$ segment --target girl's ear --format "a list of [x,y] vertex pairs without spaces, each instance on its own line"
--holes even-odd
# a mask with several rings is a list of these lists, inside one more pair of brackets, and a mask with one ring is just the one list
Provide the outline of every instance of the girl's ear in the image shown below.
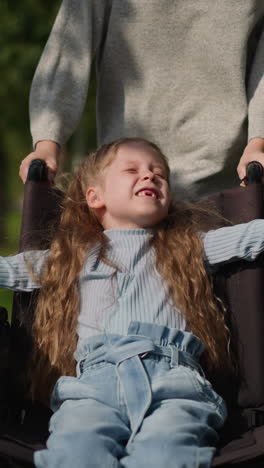
[[86,192],[86,200],[89,207],[89,208],[96,209],[100,209],[105,207],[105,204],[99,187],[95,186],[91,187],[89,187]]

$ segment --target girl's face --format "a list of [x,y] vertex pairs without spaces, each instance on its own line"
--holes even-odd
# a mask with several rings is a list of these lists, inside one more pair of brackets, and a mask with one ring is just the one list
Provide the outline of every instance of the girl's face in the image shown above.
[[119,149],[113,161],[102,171],[102,175],[100,181],[87,189],[86,196],[88,206],[93,209],[104,229],[133,229],[150,227],[158,223],[167,216],[170,199],[169,187],[165,165],[157,152],[146,145],[135,143],[123,144]]

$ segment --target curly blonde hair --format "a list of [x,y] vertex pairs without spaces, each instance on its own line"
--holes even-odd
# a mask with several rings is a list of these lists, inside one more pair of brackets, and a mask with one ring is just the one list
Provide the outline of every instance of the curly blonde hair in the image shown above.
[[[158,154],[166,169],[169,179],[169,166],[166,158],[155,144],[142,139],[126,138],[104,145],[85,159],[78,168],[63,197],[61,217],[50,247],[50,254],[44,271],[39,279],[41,288],[33,325],[34,348],[32,372],[32,390],[34,395],[42,400],[46,398],[59,375],[75,375],[75,363],[73,355],[77,345],[77,320],[80,306],[79,287],[79,276],[90,249],[96,245],[100,245],[99,260],[109,263],[107,256],[107,239],[103,232],[103,228],[92,211],[88,207],[85,197],[87,187],[99,177],[103,169],[112,162],[120,146],[132,143],[143,145]],[[165,281],[169,295],[185,316],[188,328],[206,345],[206,361],[210,367],[221,367],[229,362],[228,344],[229,340],[229,333],[225,323],[224,311],[213,292],[211,279],[205,269],[203,258],[203,248],[199,233],[209,229],[215,221],[215,213],[201,205],[182,203],[171,201],[168,217],[154,227],[152,243],[156,252],[156,268]]]

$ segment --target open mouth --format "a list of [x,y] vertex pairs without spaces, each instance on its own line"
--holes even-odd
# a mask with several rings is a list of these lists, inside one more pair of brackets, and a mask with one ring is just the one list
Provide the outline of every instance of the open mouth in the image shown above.
[[158,199],[158,193],[155,189],[149,188],[143,188],[136,192],[136,196],[140,197],[144,197],[149,198]]

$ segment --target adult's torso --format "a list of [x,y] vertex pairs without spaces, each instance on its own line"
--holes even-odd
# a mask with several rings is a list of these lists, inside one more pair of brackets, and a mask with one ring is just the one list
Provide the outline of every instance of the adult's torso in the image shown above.
[[105,32],[105,38],[97,57],[98,79],[98,133],[99,143],[124,136],[143,136],[158,143],[169,158],[173,173],[174,185],[200,195],[233,185],[238,182],[235,169],[247,141],[247,110],[246,75],[253,59],[254,37],[264,13],[264,2],[256,0],[112,0]]

